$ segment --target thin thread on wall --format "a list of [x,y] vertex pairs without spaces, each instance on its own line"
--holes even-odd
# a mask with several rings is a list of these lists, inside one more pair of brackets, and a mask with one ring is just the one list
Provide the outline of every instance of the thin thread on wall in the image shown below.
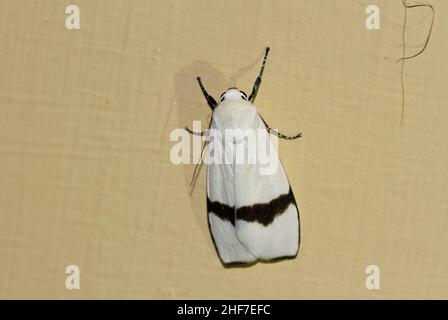
[[[402,96],[402,100],[401,117],[400,124],[402,127],[404,121],[405,101],[405,88],[404,77],[405,61],[416,57],[424,52],[428,45],[430,38],[433,26],[435,13],[433,6],[429,4],[416,3],[414,4],[408,4],[405,0],[401,0],[404,7],[404,20],[402,38],[403,46],[402,57],[397,60],[397,62],[402,61],[401,70],[401,76]],[[419,7],[425,7],[430,8],[432,13],[432,17],[429,31],[426,39],[421,50],[414,54],[410,56],[406,56],[406,42],[405,44],[407,21],[407,9],[417,8]]]

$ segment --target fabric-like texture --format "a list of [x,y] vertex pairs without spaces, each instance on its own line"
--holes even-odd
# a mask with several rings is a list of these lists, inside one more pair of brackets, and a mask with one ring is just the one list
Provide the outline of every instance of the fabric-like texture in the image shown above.
[[[0,11],[0,298],[197,298],[274,298],[279,299],[334,298],[446,298],[448,293],[448,166],[448,115],[447,100],[448,1],[429,0],[436,12],[430,43],[423,54],[406,62],[404,71],[405,95],[404,122],[400,125],[402,104],[401,64],[404,11],[401,1],[377,0],[381,18],[381,30],[367,30],[365,9],[372,1],[354,0],[218,1],[78,0],[81,21],[79,30],[67,30],[65,9],[72,1],[52,0],[1,0]],[[220,93],[233,86],[250,93],[266,47],[272,48],[255,105],[269,125],[285,134],[304,133],[302,138],[294,142],[280,140],[279,153],[300,208],[301,241],[299,258],[278,263],[260,263],[248,268],[224,269],[216,254],[207,223],[205,170],[203,166],[190,196],[189,187],[194,165],[174,165],[170,160],[172,129],[192,126],[193,120],[201,120],[205,130],[210,112],[195,79],[200,75],[209,93],[219,100]],[[406,39],[409,55],[425,40],[430,17],[427,10],[414,9],[408,11]],[[377,265],[381,272],[381,290],[366,290],[366,266]],[[80,269],[80,290],[66,290],[66,266],[77,265]]]

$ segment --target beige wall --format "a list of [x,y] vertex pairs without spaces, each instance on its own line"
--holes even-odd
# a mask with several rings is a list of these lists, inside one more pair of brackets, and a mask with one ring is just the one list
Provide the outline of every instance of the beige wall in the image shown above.
[[[52,0],[0,1],[0,298],[448,298],[448,124],[447,92],[448,80],[447,1],[430,0],[436,9],[435,23],[430,44],[424,54],[406,63],[404,77],[406,86],[404,124],[400,126],[401,103],[400,57],[404,12],[400,0],[352,1],[97,1],[77,0],[81,13],[81,30],[70,31],[65,28],[65,7],[73,2]],[[188,185],[194,166],[173,166],[169,160],[171,130],[207,118],[210,112],[194,80],[200,74],[211,94],[217,96],[231,84],[249,92],[256,75],[265,44],[273,48],[256,105],[267,121],[285,133],[303,132],[301,141],[280,142],[280,154],[299,204],[302,226],[302,246],[297,260],[224,270],[215,252],[207,227],[205,201],[205,169],[190,197]],[[411,46],[424,42],[430,18],[424,10],[409,10],[407,40]],[[381,8],[381,31],[369,31],[364,27],[365,7],[373,2]],[[381,290],[371,292],[364,287],[366,265],[375,264],[381,268]],[[65,266],[76,263],[81,269],[81,289],[70,291],[65,288]]]

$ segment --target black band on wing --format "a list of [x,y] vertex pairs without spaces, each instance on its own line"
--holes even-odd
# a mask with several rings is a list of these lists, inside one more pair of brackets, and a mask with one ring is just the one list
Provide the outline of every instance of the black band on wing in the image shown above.
[[236,215],[239,220],[243,220],[249,222],[253,222],[255,221],[267,226],[273,222],[276,216],[281,215],[289,206],[291,204],[295,205],[295,201],[293,193],[291,188],[289,188],[289,193],[281,195],[267,203],[256,204],[249,206],[245,206],[237,209]]
[[[293,193],[291,188],[289,188],[289,193],[281,195],[267,203],[256,204],[239,208],[236,211],[236,215],[239,220],[243,220],[249,222],[257,222],[266,226],[267,226],[273,222],[276,216],[280,215],[288,208],[290,204],[296,205]],[[207,208],[209,213],[212,212],[222,219],[229,221],[235,226],[235,208],[216,201],[211,202],[207,196]]]
[[209,213],[212,212],[217,215],[217,216],[223,220],[225,220],[230,221],[234,226],[235,224],[235,208],[219,202],[218,201],[214,201],[212,202],[207,196],[207,209]]

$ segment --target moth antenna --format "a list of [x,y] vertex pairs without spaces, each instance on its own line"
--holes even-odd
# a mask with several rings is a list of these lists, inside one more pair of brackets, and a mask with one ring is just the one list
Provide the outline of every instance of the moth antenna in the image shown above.
[[200,77],[197,77],[197,80],[201,90],[206,99],[209,106],[213,111],[216,108],[217,104],[216,100],[211,96],[209,95],[204,86],[202,82]]
[[253,102],[255,99],[259,89],[262,79],[263,74],[267,59],[270,48],[268,47],[266,47],[262,65],[258,76],[255,82],[251,93],[248,99],[249,101]]

